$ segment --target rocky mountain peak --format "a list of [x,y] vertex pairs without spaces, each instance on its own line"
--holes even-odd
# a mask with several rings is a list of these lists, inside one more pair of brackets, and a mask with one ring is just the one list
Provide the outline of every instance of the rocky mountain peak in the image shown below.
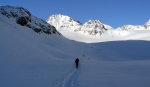
[[31,13],[27,10],[22,7],[10,6],[0,6],[0,13],[8,17],[8,18],[12,17],[16,18],[14,17],[25,16],[31,16]]
[[88,28],[99,29],[97,28],[101,29],[105,28],[104,24],[103,24],[98,20],[90,20],[84,24],[83,27],[84,28]]
[[0,14],[7,17],[8,18],[12,18],[14,21],[15,22],[20,25],[23,26],[24,26],[28,27],[32,29],[36,32],[39,33],[54,34],[60,34],[55,28],[55,27],[49,24],[45,21],[34,16],[27,10],[21,7],[9,6],[0,6]]
[[86,23],[91,24],[103,24],[98,20],[90,20]]
[[47,21],[48,23],[56,27],[57,28],[69,28],[75,26],[79,26],[82,24],[78,21],[73,20],[71,17],[65,15],[57,14],[58,15],[54,15],[50,16],[48,20]]
[[84,31],[86,34],[86,32],[90,34],[91,35],[97,35],[97,34],[101,35],[106,31],[109,29],[112,29],[112,27],[108,25],[104,24],[98,20],[90,20],[84,24],[82,25],[84,26],[80,27],[82,28],[75,31]]
[[48,23],[54,26],[55,26],[58,31],[60,30],[61,32],[61,29],[71,29],[71,30],[76,32],[81,31],[86,33],[87,31],[90,35],[94,35],[98,34],[103,35],[101,34],[109,29],[113,29],[111,26],[104,24],[98,20],[90,20],[84,24],[82,24],[78,21],[76,21],[73,19],[71,17],[59,14],[56,15],[54,15],[50,16],[48,20],[47,21]]
[[150,20],[148,20],[144,25],[144,27],[147,28],[145,29],[150,28]]

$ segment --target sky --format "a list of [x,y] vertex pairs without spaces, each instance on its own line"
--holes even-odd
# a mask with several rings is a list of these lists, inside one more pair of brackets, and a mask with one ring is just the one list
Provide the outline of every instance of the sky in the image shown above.
[[10,5],[15,6],[19,6],[23,7],[28,10],[35,16],[44,20],[46,20],[50,17],[49,16],[56,14],[60,14],[69,16],[75,20],[79,21],[84,24],[86,22],[89,20],[99,20],[103,23],[111,26],[115,28],[120,27],[124,25],[144,25],[150,18],[150,13],[149,9],[150,4],[150,0],[33,0],[0,0],[0,4],[1,6]]

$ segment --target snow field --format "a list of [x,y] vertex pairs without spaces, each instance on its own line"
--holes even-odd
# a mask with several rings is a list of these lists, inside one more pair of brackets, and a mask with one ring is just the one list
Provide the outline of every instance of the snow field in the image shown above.
[[[49,35],[36,33],[32,30],[28,28],[15,24],[12,19],[8,19],[0,15],[0,76],[0,87],[149,87],[150,85],[150,53],[149,55],[150,49],[150,42],[143,40],[127,40],[126,38],[131,39],[130,36],[125,38],[124,41],[109,41],[98,43],[83,43],[70,40],[67,39],[62,36],[56,35]],[[143,31],[146,34],[142,35],[138,32],[140,31],[134,32],[130,31],[127,34],[131,35],[138,34],[144,38],[147,36],[143,36],[150,33],[149,32]],[[79,70],[78,68],[76,71],[74,61],[77,56],[80,60]],[[79,38],[78,36],[74,37],[73,38],[82,40],[86,38],[86,40],[93,42],[93,38],[88,40],[89,37]]]

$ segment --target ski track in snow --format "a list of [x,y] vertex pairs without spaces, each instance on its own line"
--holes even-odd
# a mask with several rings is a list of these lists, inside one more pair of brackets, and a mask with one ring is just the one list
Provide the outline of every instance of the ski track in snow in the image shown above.
[[83,87],[78,80],[78,76],[80,69],[75,69],[69,73],[61,79],[57,81],[56,82],[54,86],[52,87]]

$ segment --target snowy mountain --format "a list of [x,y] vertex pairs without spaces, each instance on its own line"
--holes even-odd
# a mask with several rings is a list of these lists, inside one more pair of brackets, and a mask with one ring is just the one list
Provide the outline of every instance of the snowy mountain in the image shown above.
[[125,25],[117,29],[124,30],[142,30],[146,29],[144,26],[140,25]]
[[97,34],[101,35],[106,31],[109,29],[114,29],[110,26],[102,23],[98,20],[90,20],[84,24],[81,28],[74,30],[77,31],[82,31],[86,33],[87,32],[91,35],[96,35]]
[[89,43],[102,42],[108,41],[125,40],[150,40],[150,21],[149,21],[143,25],[125,25],[116,29],[115,29],[108,25],[103,23],[98,20],[90,20],[84,24],[79,23],[81,22],[74,21],[71,17],[62,15],[58,14],[60,15],[56,15],[50,16],[47,22],[56,27],[57,30],[65,37],[71,40],[75,40],[76,41]]
[[79,27],[81,26],[81,23],[72,19],[71,17],[59,14],[58,15],[54,15],[50,16],[48,20],[47,21],[48,23],[54,26],[58,29],[60,28],[67,29],[65,28]]
[[[150,78],[150,42],[141,40],[123,41],[119,41],[112,39],[115,41],[110,41],[98,43],[83,43],[70,40],[67,39],[61,35],[51,32],[51,35],[44,32],[42,27],[42,31],[37,33],[33,31],[33,27],[41,27],[37,25],[36,26],[35,21],[38,25],[40,23],[44,25],[50,26],[41,22],[41,19],[28,21],[26,17],[27,15],[30,18],[29,14],[24,14],[25,9],[21,9],[22,11],[18,12],[20,8],[12,7],[2,7],[4,11],[0,10],[1,13],[5,11],[6,14],[0,14],[0,87],[150,87],[150,82],[149,84]],[[110,33],[116,35],[119,33],[123,33],[123,34],[109,38],[110,40],[114,37],[120,37],[124,34],[122,39],[129,35],[128,39],[137,37],[137,33],[144,38],[149,34],[147,31],[138,32],[127,31],[118,30],[114,32],[110,32],[112,31],[108,29],[106,33]],[[14,17],[13,18],[10,12],[11,11],[15,12],[13,11],[16,10],[17,15],[23,11],[23,14],[18,16],[20,17],[24,17],[22,20],[20,26],[20,20],[18,25],[16,22],[18,17]],[[77,70],[75,67],[74,60],[78,57],[79,59],[79,67]],[[79,38],[83,40],[85,39],[79,36],[83,34],[83,33],[76,35],[76,39]],[[90,35],[94,37],[91,39],[87,37],[89,41],[94,39],[96,36]],[[25,26],[30,23],[32,28]],[[31,19],[36,19],[32,14],[31,15]],[[108,39],[103,37],[105,40]],[[22,22],[23,21],[27,21],[27,22]]]
[[30,28],[36,32],[39,33],[54,34],[54,33],[59,34],[59,31],[58,33],[54,26],[51,25],[46,22],[45,21],[34,16],[27,10],[21,7],[9,6],[0,6],[0,14],[6,16],[6,17],[14,20],[14,22],[15,22],[20,25],[23,26],[29,27]]
[[75,20],[68,16],[57,14],[59,15],[54,15],[50,16],[48,20],[47,21],[48,23],[54,26],[55,26],[58,31],[63,32],[62,30],[66,30],[67,31],[71,30],[76,32],[81,31],[85,33],[88,33],[90,35],[94,35],[98,34],[101,35],[106,31],[109,29],[114,29],[110,26],[102,23],[98,20],[90,20],[84,24],[82,25],[79,21],[75,21]]
[[150,29],[150,20],[148,21],[143,25],[125,25],[121,27],[120,27],[116,29],[125,30],[143,30]]

